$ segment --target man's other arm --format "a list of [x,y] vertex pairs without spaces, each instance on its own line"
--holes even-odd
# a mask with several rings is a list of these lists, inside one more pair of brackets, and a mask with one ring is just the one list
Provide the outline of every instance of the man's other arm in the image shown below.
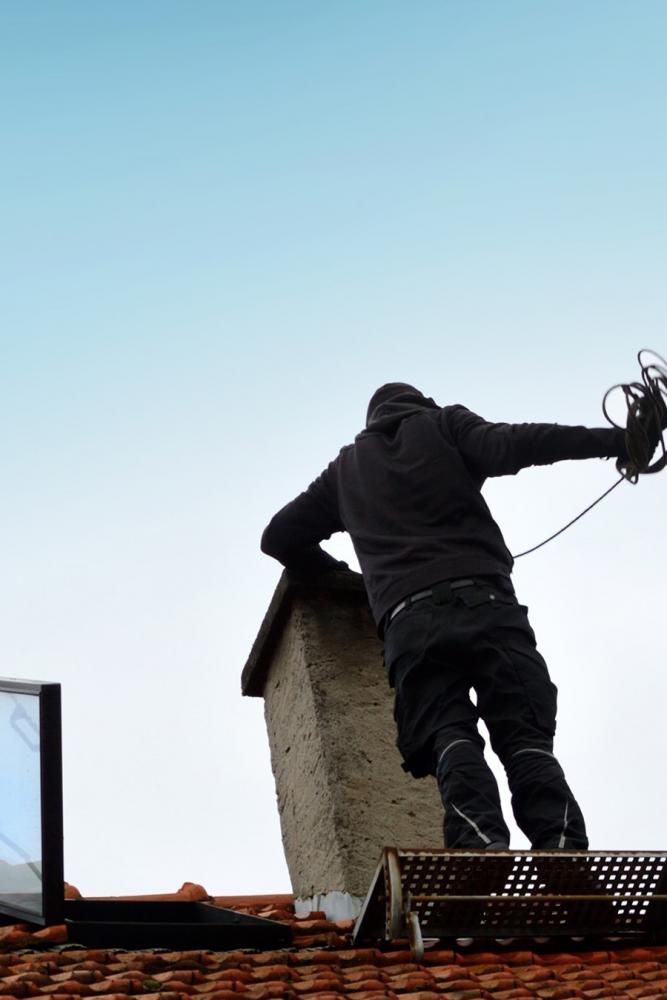
[[337,560],[321,548],[318,542],[330,537],[332,533],[344,530],[340,517],[331,473],[328,469],[303,492],[274,515],[262,535],[261,548],[264,553],[277,559],[292,573],[298,576],[315,577],[337,569],[347,569],[347,563]]
[[443,409],[443,427],[451,436],[470,470],[481,478],[513,474],[528,466],[552,464],[559,461],[595,458],[627,458],[624,431],[612,428],[593,428],[536,423],[515,424],[491,423],[462,406],[451,406]]

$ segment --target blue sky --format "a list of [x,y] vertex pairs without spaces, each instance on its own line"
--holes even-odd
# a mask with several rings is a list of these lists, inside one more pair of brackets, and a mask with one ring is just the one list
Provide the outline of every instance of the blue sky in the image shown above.
[[[2,468],[4,674],[62,680],[65,730],[66,876],[87,892],[159,891],[191,878],[220,893],[287,889],[260,705],[239,698],[239,673],[279,573],[258,551],[258,536],[273,511],[303,488],[359,429],[371,391],[389,378],[413,381],[442,403],[463,402],[490,419],[601,424],[600,398],[610,384],[638,376],[634,356],[645,345],[665,352],[667,6],[661,2],[487,0],[204,2],[6,0],[0,7],[1,191],[0,457]],[[649,641],[662,614],[664,480],[620,489],[570,535],[517,568],[517,578],[561,694],[561,747],[598,845],[649,847],[664,830],[663,806],[636,791],[637,769],[664,753],[657,707],[665,688]],[[490,486],[487,494],[515,552],[554,530],[613,481],[613,466],[588,463],[534,471]],[[625,810],[606,797],[599,778],[614,759]],[[638,665],[628,691],[628,661]]]

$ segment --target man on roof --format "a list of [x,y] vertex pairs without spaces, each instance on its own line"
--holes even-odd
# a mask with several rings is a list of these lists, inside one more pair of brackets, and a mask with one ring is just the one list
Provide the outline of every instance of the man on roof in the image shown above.
[[275,515],[263,533],[261,548],[299,576],[312,577],[345,567],[318,544],[340,530],[349,532],[358,558],[373,615],[384,643],[385,662],[395,695],[395,716],[404,768],[416,777],[435,774],[444,806],[444,839],[446,848],[500,849],[509,847],[510,833],[503,817],[497,784],[484,756],[484,741],[476,726],[481,716],[507,775],[515,819],[534,849],[587,849],[588,843],[583,815],[553,752],[557,690],[538,651],[526,608],[518,603],[511,580],[512,557],[480,491],[487,477],[516,474],[522,468],[571,459],[626,456],[623,431],[542,424],[489,423],[460,404],[441,407],[408,383],[388,383],[377,390],[370,400],[365,428],[308,488]]

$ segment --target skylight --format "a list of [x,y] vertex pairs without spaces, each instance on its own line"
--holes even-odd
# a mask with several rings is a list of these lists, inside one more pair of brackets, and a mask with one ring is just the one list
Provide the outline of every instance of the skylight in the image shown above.
[[0,913],[45,925],[62,919],[63,900],[61,731],[60,726],[60,685],[40,682],[0,679]]

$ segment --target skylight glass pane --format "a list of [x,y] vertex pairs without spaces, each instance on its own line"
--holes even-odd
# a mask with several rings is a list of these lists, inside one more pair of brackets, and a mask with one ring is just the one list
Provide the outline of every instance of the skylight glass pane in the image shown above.
[[40,915],[42,908],[42,861],[39,696],[0,690],[0,902]]

